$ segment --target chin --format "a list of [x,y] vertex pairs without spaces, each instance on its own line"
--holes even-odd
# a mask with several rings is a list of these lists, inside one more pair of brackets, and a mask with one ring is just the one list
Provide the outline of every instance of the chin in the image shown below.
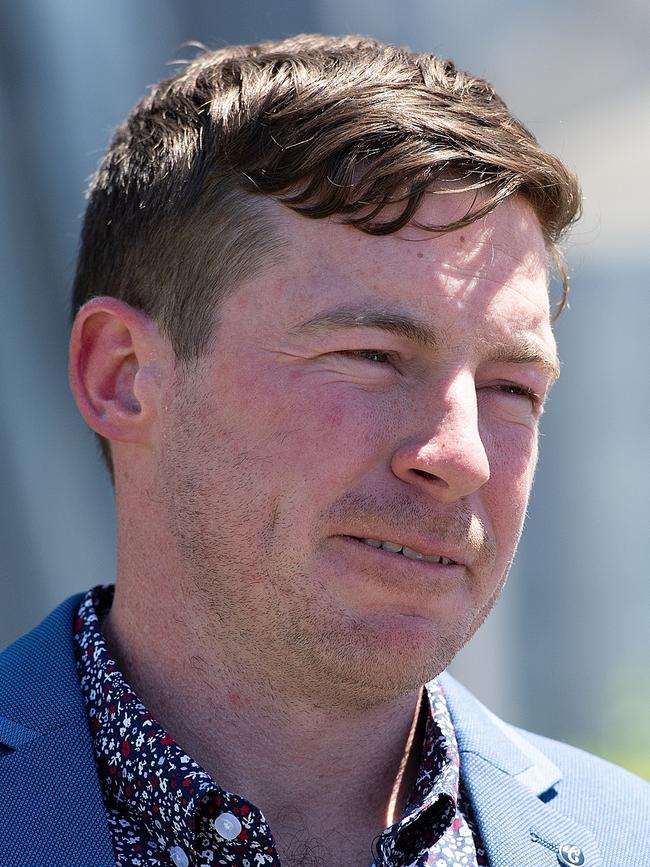
[[314,670],[320,668],[322,673],[319,683],[322,692],[327,692],[327,701],[363,708],[374,706],[414,692],[443,671],[473,634],[460,627],[442,629],[422,616],[392,614],[374,618],[370,623],[354,622],[349,630],[342,631],[341,625],[328,631],[327,638],[315,648],[311,639],[313,653],[307,664]]

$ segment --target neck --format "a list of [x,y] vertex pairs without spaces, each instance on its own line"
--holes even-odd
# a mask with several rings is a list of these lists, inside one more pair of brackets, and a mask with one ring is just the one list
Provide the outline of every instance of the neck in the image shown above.
[[373,705],[348,706],[331,701],[331,695],[302,697],[264,670],[263,661],[254,659],[254,649],[230,640],[226,632],[205,634],[179,595],[165,613],[156,610],[156,602],[140,593],[129,596],[118,582],[114,605],[103,626],[106,639],[125,676],[145,706],[182,747],[224,788],[250,800],[264,812],[277,838],[283,829],[298,821],[303,827],[349,829],[351,838],[362,832],[369,841],[397,818],[416,779],[419,754],[414,738],[420,698],[415,694]]

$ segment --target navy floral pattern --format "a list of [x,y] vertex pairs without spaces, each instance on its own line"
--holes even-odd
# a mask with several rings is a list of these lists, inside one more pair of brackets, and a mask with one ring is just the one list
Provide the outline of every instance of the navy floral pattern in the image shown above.
[[[151,716],[124,679],[110,653],[102,635],[100,623],[112,604],[113,586],[97,587],[87,593],[81,603],[75,625],[75,641],[80,681],[87,709],[117,867],[213,867],[230,864],[239,867],[274,867],[280,865],[270,827],[261,811],[243,798],[220,787],[191,757],[187,755]],[[442,689],[435,680],[426,685],[426,723],[417,781],[402,817],[373,842],[374,867],[480,867],[488,864],[469,802],[460,782],[458,747]]]

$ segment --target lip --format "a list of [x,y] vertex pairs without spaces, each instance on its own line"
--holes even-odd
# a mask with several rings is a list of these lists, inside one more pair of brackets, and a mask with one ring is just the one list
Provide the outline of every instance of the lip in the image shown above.
[[[416,540],[412,538],[408,539],[393,540],[390,536],[380,536],[368,535],[360,536],[348,534],[340,536],[341,538],[362,546],[369,551],[373,551],[380,555],[384,555],[414,563],[419,563],[429,567],[449,569],[460,566],[465,567],[464,554],[458,550],[443,543],[437,544],[431,541]],[[425,556],[444,557],[454,562],[449,564],[433,563],[426,561],[404,557],[401,553],[394,553],[381,548],[374,548],[364,544],[361,540],[365,538],[376,539],[382,541],[391,541],[419,552]]]

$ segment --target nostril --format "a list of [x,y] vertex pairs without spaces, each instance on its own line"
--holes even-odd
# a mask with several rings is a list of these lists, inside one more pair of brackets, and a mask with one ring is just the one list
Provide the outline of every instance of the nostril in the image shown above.
[[422,470],[418,468],[413,468],[413,472],[424,478],[429,479],[439,479],[440,477],[426,471]]

